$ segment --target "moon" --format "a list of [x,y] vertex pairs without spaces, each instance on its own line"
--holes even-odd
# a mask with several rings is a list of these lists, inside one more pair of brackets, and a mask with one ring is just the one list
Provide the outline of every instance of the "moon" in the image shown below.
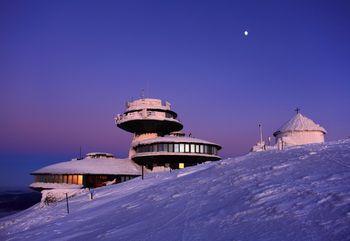
[[249,34],[247,30],[245,32],[244,30],[244,35],[247,36],[249,35],[247,34]]

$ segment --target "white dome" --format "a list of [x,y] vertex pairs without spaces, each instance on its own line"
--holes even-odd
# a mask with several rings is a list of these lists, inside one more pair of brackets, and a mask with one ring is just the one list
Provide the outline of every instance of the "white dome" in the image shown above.
[[276,131],[273,135],[275,136],[279,134],[284,132],[301,131],[319,131],[324,133],[325,135],[326,131],[324,128],[317,124],[315,122],[299,113],[298,113],[292,118]]

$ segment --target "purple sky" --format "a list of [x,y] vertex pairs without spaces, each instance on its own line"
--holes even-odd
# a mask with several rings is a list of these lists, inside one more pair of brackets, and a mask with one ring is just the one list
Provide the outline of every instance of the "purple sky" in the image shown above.
[[[194,136],[216,142],[223,146],[221,156],[226,157],[245,154],[258,138],[257,122],[263,123],[265,133],[269,135],[293,115],[295,107],[299,106],[303,113],[327,129],[327,140],[350,137],[350,1],[214,1],[210,2],[196,1],[11,1],[1,0],[0,6],[0,85],[2,92],[0,96],[0,176],[1,186],[27,185],[32,179],[27,173],[50,163],[68,160],[76,156],[81,145],[84,152],[97,151],[109,151],[121,157],[126,157],[131,138],[130,134],[119,129],[114,125],[113,116],[123,111],[125,101],[139,97],[142,89],[146,89],[146,96],[160,98],[171,102],[187,132],[192,132]],[[246,30],[250,31],[247,37],[242,33]]]

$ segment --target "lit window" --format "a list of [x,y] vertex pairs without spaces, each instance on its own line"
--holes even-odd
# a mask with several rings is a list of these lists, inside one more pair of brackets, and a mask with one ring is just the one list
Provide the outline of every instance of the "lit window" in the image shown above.
[[185,144],[185,152],[190,152],[190,145],[189,144]]
[[174,152],[179,152],[179,144],[174,144]]
[[191,144],[191,152],[194,153],[195,151],[195,144]]
[[78,176],[77,175],[73,175],[73,182],[72,180],[73,184],[77,184],[78,182]]
[[78,183],[76,184],[80,185],[83,185],[83,175],[78,175]]
[[168,151],[170,152],[174,152],[174,145],[172,144],[168,144]]
[[68,184],[72,184],[72,175],[68,175]]
[[200,145],[200,153],[203,153],[204,151],[204,146],[202,145]]
[[179,169],[183,169],[185,167],[184,163],[179,163]]
[[199,153],[200,151],[200,146],[198,145],[196,145],[196,151],[194,152]]
[[206,145],[204,145],[204,153],[206,153],[207,155],[208,151],[208,146]]
[[185,145],[184,144],[180,144],[180,152],[184,152],[185,148],[184,147]]

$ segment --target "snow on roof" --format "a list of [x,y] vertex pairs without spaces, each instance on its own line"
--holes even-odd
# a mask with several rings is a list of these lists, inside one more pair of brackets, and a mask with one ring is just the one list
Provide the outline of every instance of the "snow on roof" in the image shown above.
[[66,162],[62,162],[44,167],[31,173],[33,174],[92,174],[118,175],[141,175],[141,167],[129,159],[103,158],[83,158],[85,159],[78,160],[74,159]]
[[134,147],[138,145],[142,145],[156,143],[190,143],[207,144],[216,146],[220,148],[221,148],[221,146],[215,143],[195,138],[183,136],[176,136],[166,135],[168,136],[154,138],[143,140],[138,142],[134,142],[133,145]]
[[304,116],[300,113],[298,113],[294,116],[287,122],[274,133],[274,136],[282,132],[297,131],[320,131],[324,133],[326,133],[326,130],[322,127],[310,119]]

